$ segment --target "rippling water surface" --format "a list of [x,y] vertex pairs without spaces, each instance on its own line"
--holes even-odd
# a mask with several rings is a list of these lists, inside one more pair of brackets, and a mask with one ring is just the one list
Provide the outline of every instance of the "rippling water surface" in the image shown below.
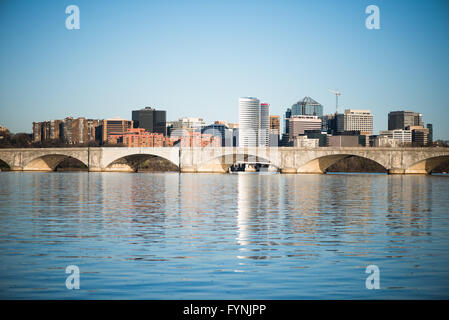
[[[163,173],[159,174],[93,173],[9,173],[0,173],[0,298],[62,299],[330,299],[449,298],[449,176],[325,175],[233,174],[224,175]],[[70,264],[80,267],[80,290],[67,290],[65,284],[67,275],[64,269]],[[366,267],[373,264],[380,268],[380,290],[366,290]]]

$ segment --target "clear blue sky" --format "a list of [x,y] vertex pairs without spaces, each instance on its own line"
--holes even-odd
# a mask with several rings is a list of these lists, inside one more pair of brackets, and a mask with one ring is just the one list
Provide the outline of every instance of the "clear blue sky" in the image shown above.
[[[131,117],[131,110],[145,105],[167,110],[168,121],[184,116],[202,117],[208,122],[216,120],[238,121],[238,97],[255,96],[271,104],[270,114],[282,115],[286,108],[305,96],[310,96],[324,105],[325,113],[335,112],[335,98],[328,92],[328,88],[337,88],[342,92],[340,109],[353,108],[369,109],[373,112],[375,132],[387,128],[387,112],[394,110],[413,110],[423,113],[424,123],[434,123],[436,138],[449,139],[448,109],[449,105],[449,1],[354,1],[285,1],[281,0],[137,1],[64,0],[46,1],[0,0],[0,123],[14,132],[31,132],[32,122],[82,116],[90,118]],[[380,8],[380,30],[365,29],[365,7],[372,3]],[[65,7],[72,4],[80,7],[80,30],[67,30]]]

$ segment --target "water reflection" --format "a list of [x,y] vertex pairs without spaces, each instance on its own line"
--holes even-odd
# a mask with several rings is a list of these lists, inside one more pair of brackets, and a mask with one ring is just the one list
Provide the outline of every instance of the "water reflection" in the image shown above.
[[430,235],[430,227],[431,219],[430,219],[432,204],[432,183],[424,176],[416,176],[412,178],[405,176],[390,176],[388,183],[388,203],[387,212],[388,210],[386,225],[388,228],[388,234],[394,236],[402,235],[403,236],[417,236]]
[[279,230],[280,197],[279,190],[279,175],[275,174],[261,174],[239,173],[237,182],[238,186],[238,193],[237,197],[238,207],[237,224],[238,232],[237,241],[240,246],[240,253],[238,258],[265,259],[268,257],[267,251],[274,250],[270,247],[278,245],[278,241],[273,235],[277,234]]
[[292,175],[243,173],[226,175],[203,174],[105,173],[11,173],[0,174],[0,260],[2,264],[0,275],[0,297],[37,298],[73,297],[61,284],[65,266],[72,264],[80,265],[88,293],[79,291],[80,297],[111,298],[249,298],[340,298],[369,297],[364,287],[364,268],[369,264],[378,264],[383,271],[383,298],[446,297],[449,290],[449,216],[447,212],[449,180],[442,176],[332,175]]

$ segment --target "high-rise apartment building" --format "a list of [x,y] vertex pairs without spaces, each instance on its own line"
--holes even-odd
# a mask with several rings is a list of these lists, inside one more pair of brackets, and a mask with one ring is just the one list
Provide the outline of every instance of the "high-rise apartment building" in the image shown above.
[[74,119],[73,117],[68,117],[61,121],[61,128],[60,133],[61,139],[64,143],[71,144],[84,144],[89,142],[89,136],[94,139],[96,137],[88,134],[88,121],[86,118],[82,117]]
[[156,110],[150,107],[146,107],[139,110],[133,110],[132,113],[133,128],[141,128],[145,129],[145,131],[154,133],[158,133],[166,135],[166,111],[162,110]]
[[111,135],[123,134],[124,132],[128,132],[128,128],[129,129],[133,128],[133,121],[117,118],[109,119],[101,120],[100,127],[99,125],[100,137],[101,143],[111,142]]
[[87,141],[90,142],[99,141],[100,139],[101,134],[99,129],[101,122],[101,120],[91,119],[87,119]]
[[269,146],[269,104],[260,104],[260,101],[256,98],[250,97],[239,98],[239,146],[242,147]]
[[34,142],[38,142],[42,141],[41,132],[41,128],[42,122],[33,122],[32,125],[32,141]]
[[52,120],[48,121],[38,122],[33,122],[33,142],[47,141],[54,140],[59,140],[61,136],[61,126],[62,120]]
[[371,135],[373,132],[373,115],[369,110],[346,109],[344,113],[344,131],[359,131],[363,135]]
[[33,127],[32,131],[33,137],[33,142],[58,141],[68,144],[85,144],[96,140],[98,136],[96,133],[100,124],[100,120],[87,119],[83,117],[77,118],[67,117],[62,120],[55,120],[39,122],[33,122]]
[[410,111],[393,111],[388,114],[388,130],[402,129],[406,129],[407,126],[422,126],[423,124],[422,118],[422,114],[416,112]]

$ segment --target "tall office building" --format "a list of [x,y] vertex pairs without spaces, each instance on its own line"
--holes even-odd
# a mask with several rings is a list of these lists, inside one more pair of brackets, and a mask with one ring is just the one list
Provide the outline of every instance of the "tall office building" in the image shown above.
[[369,110],[346,109],[344,113],[344,131],[360,131],[361,134],[370,135],[373,133],[373,115]]
[[323,106],[319,103],[307,95],[306,97],[294,104],[291,109],[292,111],[292,116],[297,115],[309,115],[321,117],[323,114]]
[[292,115],[292,111],[291,108],[287,108],[286,113],[285,111],[284,122],[284,133],[288,135],[289,131],[289,119],[290,119]]
[[242,147],[254,146],[258,146],[258,136],[257,134],[259,126],[260,107],[260,103],[257,98],[249,97],[239,98],[239,146]]
[[331,122],[331,120],[335,118],[335,114],[328,114],[326,115],[322,115],[324,116],[320,117],[322,121],[322,127],[321,131],[324,132],[328,132],[329,128],[329,122]]
[[344,114],[339,114],[338,112],[335,116],[335,127],[336,133],[340,133],[344,132],[345,124],[345,118]]
[[289,132],[289,138],[292,142],[298,135],[306,133],[304,131],[311,130],[309,131],[316,130],[321,131],[321,119],[317,116],[308,116],[303,115],[299,116],[294,116],[290,118],[289,125],[290,125]]
[[242,147],[268,146],[269,142],[269,104],[263,103],[265,104],[260,105],[260,101],[256,98],[252,97],[244,97],[239,99],[239,146]]
[[427,124],[426,126],[429,131],[428,134],[428,146],[432,146],[433,144],[433,125],[431,124]]
[[272,115],[268,118],[270,119],[270,123],[269,142],[269,146],[271,147],[275,147],[279,146],[280,132],[280,116],[276,115]]
[[416,112],[410,111],[393,111],[388,114],[388,130],[402,129],[406,129],[407,126],[422,126],[423,124],[422,118],[422,114]]
[[139,110],[132,111],[132,119],[134,128],[142,128],[146,130],[144,131],[155,133],[160,133],[166,136],[166,111],[162,110],[156,110],[150,107],[146,107]]
[[413,127],[413,126],[408,127],[412,130],[412,143],[417,146],[425,146],[429,145],[429,137],[428,139],[429,133],[429,129],[427,128],[422,128],[424,127],[417,128],[417,126]]
[[260,106],[259,131],[258,129],[258,132],[259,146],[269,146],[270,128],[269,107],[270,105],[267,103],[262,103]]
[[270,126],[270,133],[275,134],[280,134],[280,116],[276,115],[271,115],[269,116]]
[[344,132],[344,114],[336,113],[338,114],[324,116],[322,119],[326,119],[327,117],[327,133],[335,135],[340,134]]

